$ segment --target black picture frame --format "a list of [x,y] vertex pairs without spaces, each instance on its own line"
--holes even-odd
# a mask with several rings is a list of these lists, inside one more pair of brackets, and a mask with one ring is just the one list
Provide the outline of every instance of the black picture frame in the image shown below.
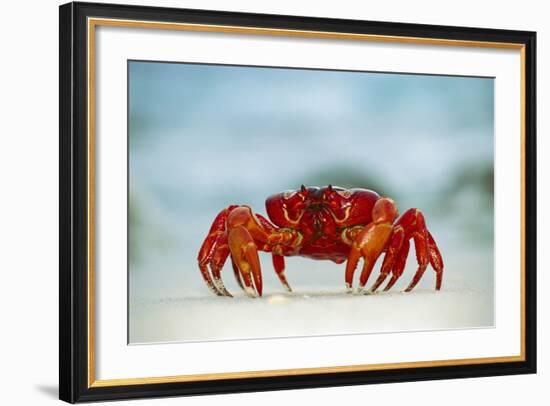
[[[59,7],[60,25],[59,43],[60,57],[60,103],[59,108],[60,142],[59,179],[60,185],[59,318],[59,398],[68,402],[76,402],[136,398],[244,392],[443,379],[536,373],[536,81],[536,32],[411,24],[287,16],[121,5],[84,3],[69,3]],[[88,113],[87,100],[87,21],[89,17],[279,29],[450,40],[516,44],[523,47],[524,57],[524,218],[524,311],[524,359],[512,362],[476,363],[469,365],[438,366],[345,372],[180,382],[153,383],[95,387],[89,383],[88,316],[89,285],[87,277],[88,255],[88,240],[87,138]]]

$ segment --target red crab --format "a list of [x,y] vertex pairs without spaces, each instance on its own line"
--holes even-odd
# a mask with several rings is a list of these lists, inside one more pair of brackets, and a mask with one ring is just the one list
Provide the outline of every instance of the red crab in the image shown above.
[[[262,295],[262,279],[258,251],[271,252],[276,274],[286,289],[291,291],[284,272],[284,256],[302,256],[319,260],[331,260],[338,264],[346,261],[345,282],[348,291],[352,291],[352,279],[359,260],[363,258],[364,262],[359,281],[359,292],[374,293],[391,272],[392,276],[384,291],[389,290],[403,273],[410,246],[409,239],[414,239],[418,268],[412,280],[405,291],[412,291],[430,263],[436,274],[436,291],[442,287],[443,262],[438,248],[425,223],[424,217],[418,209],[409,209],[396,221],[398,211],[395,202],[387,197],[382,197],[373,191],[359,188],[347,189],[339,187],[306,187],[302,185],[300,190],[277,193],[267,198],[266,207],[271,222],[245,205],[231,205],[220,212],[215,219],[198,255],[199,268],[208,287],[217,295],[230,296],[221,279],[221,270],[229,255],[236,279],[247,295],[254,297]],[[381,252],[386,252],[379,276],[373,285],[365,292],[364,287]]]

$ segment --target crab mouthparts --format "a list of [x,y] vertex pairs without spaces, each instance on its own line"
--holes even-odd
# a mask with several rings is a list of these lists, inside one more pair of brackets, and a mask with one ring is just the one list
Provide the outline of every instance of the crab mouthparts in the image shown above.
[[322,203],[312,203],[308,205],[307,209],[311,211],[319,211],[326,208],[327,206],[326,204]]

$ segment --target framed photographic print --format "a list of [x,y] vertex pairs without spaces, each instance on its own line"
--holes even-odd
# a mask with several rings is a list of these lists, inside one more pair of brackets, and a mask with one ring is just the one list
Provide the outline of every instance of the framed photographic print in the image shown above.
[[60,8],[60,398],[69,402],[284,389],[527,373],[536,372],[536,288],[535,36],[532,32],[70,2]]

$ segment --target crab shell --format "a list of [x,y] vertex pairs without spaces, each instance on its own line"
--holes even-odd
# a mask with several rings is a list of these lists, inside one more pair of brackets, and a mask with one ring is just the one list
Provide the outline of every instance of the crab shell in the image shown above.
[[372,213],[375,203],[380,199],[380,195],[373,191],[365,189],[346,189],[338,187],[329,186],[325,187],[303,187],[297,191],[287,191],[275,194],[267,198],[266,205],[268,216],[276,226],[297,229],[307,228],[311,223],[321,223],[328,221],[339,227],[346,227],[373,222]]

